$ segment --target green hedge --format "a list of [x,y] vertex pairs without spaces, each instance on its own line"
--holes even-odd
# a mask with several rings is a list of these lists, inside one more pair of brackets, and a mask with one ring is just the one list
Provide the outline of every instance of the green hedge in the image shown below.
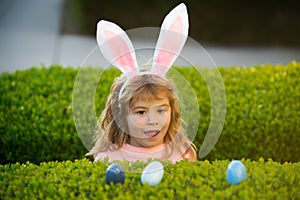
[[20,71],[11,74],[5,73],[0,76],[0,93],[1,97],[0,114],[0,147],[1,163],[16,162],[23,162],[30,161],[35,163],[39,163],[43,161],[74,159],[83,157],[85,150],[78,136],[74,126],[71,102],[73,85],[76,74],[75,70],[71,68],[64,69],[58,66],[52,66],[49,68],[32,68],[28,70]]
[[[205,159],[212,160],[237,159],[246,158],[257,160],[261,157],[279,162],[299,162],[299,150],[300,142],[299,137],[300,129],[299,122],[300,112],[300,63],[292,62],[285,66],[278,65],[274,66],[270,65],[256,66],[245,68],[239,67],[219,68],[225,86],[227,102],[227,112],[224,129],[218,143]],[[32,68],[27,70],[1,74],[0,79],[0,139],[0,146],[1,164],[30,161],[37,164],[44,161],[58,161],[82,159],[87,151],[79,138],[75,128],[72,112],[72,92],[77,70],[72,68],[65,68],[55,65],[48,67]],[[198,77],[194,68],[174,68],[183,74],[191,83],[194,88],[198,98],[201,114],[201,120],[198,133],[193,142],[200,148],[206,133],[210,118],[210,97],[205,84],[200,75]],[[97,87],[96,104],[97,116],[101,113],[111,82],[120,72],[114,69],[104,71],[107,84]],[[99,68],[87,68],[86,71],[99,72]],[[91,79],[96,77],[98,73],[92,73]]]
[[[232,158],[239,158],[243,157],[250,158],[257,160],[260,156],[282,162],[287,161],[299,161],[300,157],[298,155],[296,147],[300,145],[299,135],[300,131],[299,121],[300,117],[300,67],[299,63],[293,62],[286,66],[271,66],[271,65],[252,67],[248,69],[235,68],[222,70],[225,86],[227,98],[227,112],[225,125],[219,141],[216,146],[215,151],[220,152],[213,158],[218,158],[223,159],[227,157]],[[226,73],[230,70],[230,73]]]
[[35,165],[31,163],[22,164],[0,165],[0,195],[1,199],[79,199],[252,199],[300,199],[300,163],[285,163],[281,164],[270,160],[259,159],[258,161],[242,160],[247,170],[247,180],[237,185],[231,185],[226,182],[226,170],[230,160],[216,161],[198,161],[194,163],[190,163],[186,161],[182,161],[173,165],[169,165],[165,166],[165,172],[161,183],[154,187],[140,184],[140,173],[125,173],[126,177],[124,185],[119,184],[113,185],[109,185],[105,184],[105,171],[107,166],[99,162],[94,163],[86,159],[73,161],[40,163],[40,165]]

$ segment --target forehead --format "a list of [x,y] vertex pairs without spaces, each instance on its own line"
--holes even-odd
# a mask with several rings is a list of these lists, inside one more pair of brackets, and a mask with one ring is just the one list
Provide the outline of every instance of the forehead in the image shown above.
[[136,102],[148,102],[150,103],[156,101],[169,101],[172,95],[170,90],[167,88],[158,84],[146,84],[134,91],[131,99],[130,102],[131,105],[136,104]]

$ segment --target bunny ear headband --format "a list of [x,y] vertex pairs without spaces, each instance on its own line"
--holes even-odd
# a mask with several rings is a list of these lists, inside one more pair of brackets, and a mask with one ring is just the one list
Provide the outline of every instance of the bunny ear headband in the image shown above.
[[[165,18],[162,24],[159,36],[154,53],[153,61],[150,73],[160,76],[164,76],[173,64],[180,53],[188,37],[188,16],[186,7],[182,2],[170,12]],[[106,59],[122,71],[122,72],[127,78],[129,80],[141,74],[137,61],[134,48],[127,34],[117,25],[111,22],[100,20],[97,25],[97,42],[101,52]]]

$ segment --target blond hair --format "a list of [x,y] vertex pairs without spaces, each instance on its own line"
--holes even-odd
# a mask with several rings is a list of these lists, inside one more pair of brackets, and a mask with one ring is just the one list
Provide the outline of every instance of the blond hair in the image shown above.
[[190,140],[181,125],[182,121],[180,113],[180,108],[174,85],[172,81],[166,78],[151,74],[142,74],[130,80],[123,76],[117,78],[111,87],[109,95],[104,109],[99,120],[97,129],[96,130],[95,145],[87,155],[91,155],[96,156],[99,152],[103,152],[109,150],[115,150],[122,147],[124,144],[129,143],[130,137],[128,133],[128,127],[125,119],[129,112],[129,108],[136,102],[140,100],[146,101],[150,101],[154,99],[168,98],[171,109],[171,113],[170,124],[166,135],[163,141],[167,144],[170,144],[171,150],[170,155],[176,147],[186,147],[187,151],[182,153],[184,155],[188,153],[191,161],[195,161],[197,158],[195,145]]

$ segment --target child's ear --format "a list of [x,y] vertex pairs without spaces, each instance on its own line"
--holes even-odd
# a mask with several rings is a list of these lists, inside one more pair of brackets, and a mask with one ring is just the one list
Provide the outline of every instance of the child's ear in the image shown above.
[[130,79],[139,74],[138,66],[136,58],[134,49],[130,39],[124,31],[117,25],[111,22],[106,21],[102,20],[97,23],[97,42],[101,52],[106,59],[122,71],[122,73]]
[[185,4],[181,3],[181,4],[174,8],[165,18],[161,27],[161,29],[154,54],[152,69],[152,73],[162,76],[167,72],[176,59],[180,53],[185,43],[188,36],[188,30],[189,26],[187,10]]

